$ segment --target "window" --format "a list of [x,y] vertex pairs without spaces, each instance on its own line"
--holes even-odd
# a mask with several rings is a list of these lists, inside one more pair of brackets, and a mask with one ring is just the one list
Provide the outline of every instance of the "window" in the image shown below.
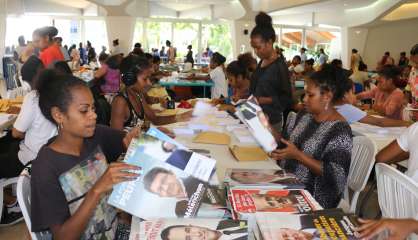
[[108,44],[108,40],[107,33],[106,24],[104,20],[99,19],[97,20],[85,20],[84,24],[85,28],[85,41],[90,41],[97,54],[99,54],[102,50],[102,46],[104,46],[108,49],[109,49]]
[[40,27],[44,26],[48,26],[52,25],[52,21],[49,17],[39,16],[23,16],[19,17],[7,17],[6,24],[6,47],[18,46],[18,37],[22,35],[24,36],[26,41],[32,41],[32,34],[34,30]]
[[214,52],[217,51],[226,57],[229,61],[232,60],[232,48],[231,37],[230,26],[227,24],[202,24],[202,47],[205,48],[201,51],[204,52],[207,46]]
[[146,22],[147,47],[148,49],[144,51],[152,52],[151,51],[151,49],[154,48],[161,49],[161,47],[166,45],[165,44],[166,40],[170,40],[171,42],[172,32],[172,23],[168,22]]
[[79,20],[63,19],[55,19],[54,21],[54,25],[58,30],[58,36],[62,37],[63,41],[63,46],[66,45],[69,47],[74,44],[77,46],[82,41],[81,32],[81,21]]
[[302,46],[303,39],[302,38],[302,29],[297,29],[283,28],[282,31],[281,41],[281,45],[284,50],[284,55],[287,60],[292,60],[292,58],[296,55],[300,55],[300,49]]
[[144,25],[142,21],[137,21],[135,26],[134,33],[132,49],[134,45],[134,44],[138,42],[144,45],[143,33],[143,29]]
[[180,58],[184,58],[186,55],[188,51],[187,46],[192,44],[192,48],[195,55],[196,55],[198,51],[197,47],[198,47],[198,23],[178,22],[173,24],[174,36],[173,42],[173,46],[177,48],[177,57]]

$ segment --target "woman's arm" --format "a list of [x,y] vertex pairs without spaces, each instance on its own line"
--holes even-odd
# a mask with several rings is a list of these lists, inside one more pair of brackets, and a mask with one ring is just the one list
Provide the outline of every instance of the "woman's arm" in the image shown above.
[[127,118],[126,113],[127,104],[125,99],[124,98],[120,96],[116,96],[113,101],[112,103],[111,116],[110,123],[110,127],[114,129],[123,130],[124,126],[124,124]]
[[54,225],[50,227],[54,239],[79,239],[84,231],[98,204],[104,194],[112,190],[112,186],[121,182],[133,180],[137,178],[138,174],[129,172],[129,170],[140,170],[137,166],[130,165],[125,163],[112,163],[101,177],[87,193],[82,203],[72,216],[62,224],[58,225]]
[[411,125],[413,123],[409,122],[400,120],[392,119],[384,117],[376,117],[367,115],[358,121],[362,123],[374,125],[382,127],[407,127]]
[[94,74],[94,78],[98,78],[97,79],[102,77],[105,76],[106,72],[107,72],[107,68],[104,66],[103,66],[97,70]]
[[399,162],[405,160],[409,158],[409,153],[402,150],[397,141],[398,140],[394,140],[388,145],[381,150],[380,150],[376,156],[376,162],[387,163],[394,163]]
[[25,133],[23,132],[21,132],[15,128],[12,128],[12,134],[13,138],[22,139],[25,137]]
[[273,104],[273,98],[271,97],[257,97],[257,100],[260,105],[268,105]]
[[371,90],[367,91],[357,94],[356,97],[357,100],[367,99],[374,98],[375,94],[375,91],[374,90]]

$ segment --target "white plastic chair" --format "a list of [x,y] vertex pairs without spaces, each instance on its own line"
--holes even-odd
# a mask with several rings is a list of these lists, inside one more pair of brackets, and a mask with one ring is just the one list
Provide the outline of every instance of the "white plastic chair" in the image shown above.
[[[382,216],[386,218],[412,218],[418,220],[418,183],[391,166],[382,163],[378,163],[375,168],[376,174],[379,206],[382,212]],[[412,234],[409,239],[418,239],[418,235]]]
[[30,209],[31,203],[31,196],[30,181],[31,177],[27,168],[25,168],[20,175],[18,179],[17,186],[17,196],[18,202],[20,207],[27,227],[30,233],[32,240],[41,240],[52,239],[52,238],[49,232],[36,232],[36,233],[31,231],[31,211],[30,213],[31,207]]
[[[16,178],[8,178],[0,179],[0,219],[3,213],[2,211],[3,211],[4,192],[4,188],[7,186],[14,184],[16,184],[18,180],[18,177],[14,177]],[[6,225],[1,225],[4,226]]]
[[411,218],[418,219],[418,183],[394,168],[386,164],[378,163],[376,166],[376,173],[379,205],[381,209],[383,217],[398,218]]
[[[339,206],[346,212],[355,213],[360,193],[364,190],[368,180],[375,161],[375,156],[377,148],[375,144],[372,140],[365,136],[355,136],[353,139],[353,147],[352,151],[351,162],[346,186],[343,197],[341,201]],[[352,196],[350,200],[350,192],[352,192]]]

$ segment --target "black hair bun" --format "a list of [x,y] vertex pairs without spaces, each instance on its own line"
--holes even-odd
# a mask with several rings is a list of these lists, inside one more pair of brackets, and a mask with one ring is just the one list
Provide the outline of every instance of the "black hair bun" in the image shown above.
[[260,12],[255,18],[256,25],[262,27],[272,27],[272,20],[271,16],[270,16],[264,12]]
[[220,65],[225,63],[226,59],[223,55],[218,52],[214,52],[216,53],[213,53],[212,57],[215,62]]

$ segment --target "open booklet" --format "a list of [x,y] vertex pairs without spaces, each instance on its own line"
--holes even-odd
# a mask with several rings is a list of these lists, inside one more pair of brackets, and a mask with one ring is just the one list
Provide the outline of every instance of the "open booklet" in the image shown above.
[[211,240],[209,239],[230,240],[248,240],[248,230],[247,221],[243,220],[211,219],[155,219],[141,222],[139,218],[133,217],[131,227],[131,231],[129,240],[154,240],[177,239],[204,239]]
[[357,217],[351,214],[346,214],[336,209],[332,209],[328,210],[322,210],[306,214],[284,214],[270,213],[266,212],[262,213],[257,212],[255,216],[260,235],[255,238],[266,240],[289,239],[356,239],[354,232],[354,228],[360,226],[357,221]]
[[269,129],[269,125],[267,117],[266,117],[254,96],[250,96],[246,101],[243,101],[236,106],[236,110],[235,114],[249,129],[249,130],[256,140],[266,152],[270,152],[277,148],[277,144],[274,138]]
[[266,188],[273,189],[271,188],[284,189],[301,189],[305,188],[304,184],[300,182],[294,174],[285,172],[284,170],[276,169],[227,169],[225,173],[224,183],[229,187],[232,188],[236,187],[241,189],[246,188],[257,188],[261,189]]

